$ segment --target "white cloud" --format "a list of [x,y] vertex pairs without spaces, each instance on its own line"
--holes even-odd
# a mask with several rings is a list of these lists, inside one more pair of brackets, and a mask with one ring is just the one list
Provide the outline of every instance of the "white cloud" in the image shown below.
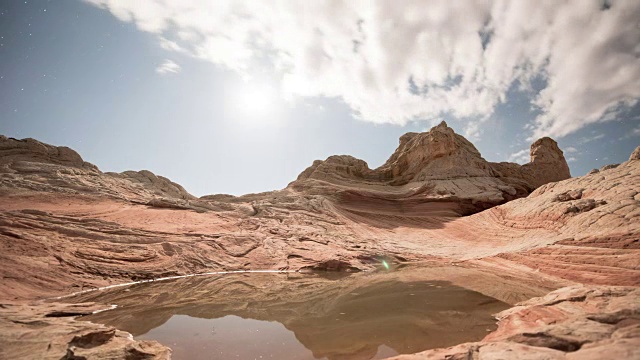
[[576,153],[578,152],[578,148],[577,150],[576,148],[571,146],[566,148],[565,147],[564,152],[569,153]]
[[505,100],[508,89],[516,82],[523,89],[530,89],[530,80],[538,76],[546,80],[546,86],[531,101],[542,112],[526,131],[534,137],[567,135],[590,123],[612,120],[623,107],[635,104],[640,96],[640,26],[640,3],[636,0],[611,0],[609,9],[602,9],[603,0],[543,1],[538,0],[454,1],[447,0],[331,1],[202,1],[194,0],[166,1],[86,0],[109,11],[122,21],[134,22],[141,30],[156,34],[163,48],[188,54],[238,72],[248,78],[254,69],[267,67],[276,74],[285,93],[292,98],[322,96],[342,98],[359,118],[378,123],[404,123],[416,119],[434,122],[444,114],[466,121],[465,133],[476,137],[497,105]]
[[575,162],[577,159],[574,157],[570,157],[565,160],[568,162]]
[[186,50],[181,47],[174,41],[172,41],[161,36],[159,38],[159,43],[162,48],[166,50],[178,52],[186,52]]
[[[637,127],[633,129],[629,132],[622,136],[617,139],[620,141],[622,141],[631,138],[635,137],[640,136],[640,126]],[[638,120],[638,118],[637,118],[633,120]]]
[[520,164],[524,164],[530,162],[530,150],[528,149],[524,149],[517,152],[513,153],[509,155],[508,160],[510,162],[515,162]]
[[164,62],[156,67],[156,72],[162,75],[163,75],[171,73],[176,73],[180,72],[181,69],[180,65],[171,60],[167,59]]
[[579,145],[580,144],[584,144],[597,140],[599,140],[605,137],[605,135],[603,134],[599,134],[589,137],[583,137],[578,140]]

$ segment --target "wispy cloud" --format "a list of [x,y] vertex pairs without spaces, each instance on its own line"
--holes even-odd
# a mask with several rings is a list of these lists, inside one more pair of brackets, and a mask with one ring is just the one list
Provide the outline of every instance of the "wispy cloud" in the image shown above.
[[590,142],[604,138],[606,136],[603,134],[598,134],[593,136],[587,137],[583,137],[578,140],[579,145],[580,144],[583,144],[590,143]]
[[572,146],[566,148],[565,147],[564,152],[569,153],[577,153],[578,151],[578,149],[574,147],[570,147]]
[[156,67],[156,72],[162,75],[173,73],[178,73],[182,70],[181,69],[180,65],[171,60],[167,59],[164,62]]
[[638,126],[619,138],[620,141],[640,136],[640,126]]
[[[639,29],[640,3],[636,0],[611,1],[604,7],[602,1],[475,1],[423,0],[373,1],[248,1],[148,0],[144,1],[86,0],[109,11],[121,20],[135,23],[140,30],[156,34],[162,48],[191,55],[249,76],[253,70],[267,68],[280,78],[283,90],[290,98],[322,96],[342,98],[359,118],[374,122],[403,124],[412,120],[434,121],[445,114],[467,122],[466,133],[475,137],[514,84],[529,90],[532,78],[542,78],[546,84],[539,94],[531,94],[531,104],[541,113],[526,131],[533,137],[567,135],[591,123],[614,120],[619,111],[636,103],[640,97]],[[175,67],[162,67],[167,73]]]
[[515,162],[520,164],[524,164],[529,162],[530,160],[530,150],[528,149],[524,149],[517,152],[513,153],[509,155],[508,160],[510,162]]

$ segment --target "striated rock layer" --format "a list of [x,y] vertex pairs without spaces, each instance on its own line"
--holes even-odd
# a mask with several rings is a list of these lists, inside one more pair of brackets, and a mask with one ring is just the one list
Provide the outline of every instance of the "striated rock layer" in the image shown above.
[[[546,138],[533,142],[529,164],[487,163],[471,143],[442,123],[425,133],[404,135],[397,150],[382,167],[370,170],[365,162],[348,156],[333,156],[324,161],[317,161],[283,190],[237,197],[219,194],[195,198],[179,185],[149,172],[104,173],[70,149],[43,144],[33,139],[17,140],[0,136],[0,301],[24,301],[59,295],[124,282],[222,270],[371,270],[383,259],[389,263],[432,261],[461,264],[499,273],[527,287],[552,289],[574,284],[636,287],[640,285],[640,162],[637,149],[627,162],[572,179],[561,151],[553,140]],[[494,296],[512,304],[540,294],[523,291],[519,293],[499,294]],[[512,337],[501,351],[521,351],[532,344],[522,337]],[[524,318],[515,325],[525,328],[538,320]],[[585,287],[586,291],[607,291],[605,287]],[[589,314],[602,312],[599,305],[589,309]],[[565,354],[572,349],[554,349]],[[562,318],[559,311],[550,318]]]
[[171,359],[171,350],[155,341],[134,341],[130,334],[112,327],[74,320],[75,316],[91,314],[100,311],[105,310],[105,306],[91,303],[75,304],[21,304],[3,304],[0,308],[0,358],[5,359],[155,359]]
[[[543,138],[531,144],[531,162],[521,166],[514,163],[488,163],[473,145],[443,122],[426,133],[407,133],[400,138],[400,145],[384,165],[376,169],[369,169],[365,161],[348,156],[332,156],[324,161],[316,161],[299,175],[298,179],[290,184],[289,188],[306,193],[321,194],[329,197],[341,206],[363,208],[374,206],[372,211],[396,209],[400,207],[414,208],[419,205],[430,204],[434,208],[442,208],[459,215],[471,214],[528,194],[540,185],[569,178],[570,172],[562,152],[551,138]],[[431,209],[420,208],[421,213]]]
[[525,359],[566,360],[631,359],[640,358],[640,289],[625,287],[587,287],[578,285],[554,291],[543,297],[535,298],[497,314],[499,321],[499,328],[480,342],[461,344],[450,348],[429,350],[416,354],[399,356],[392,358],[398,360],[429,359]]

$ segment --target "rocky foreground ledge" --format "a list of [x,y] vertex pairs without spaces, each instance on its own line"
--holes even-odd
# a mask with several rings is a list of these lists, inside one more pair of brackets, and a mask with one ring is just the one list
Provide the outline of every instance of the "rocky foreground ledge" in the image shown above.
[[170,359],[171,350],[155,341],[134,341],[131,334],[106,326],[83,321],[76,321],[75,317],[109,309],[103,305],[93,303],[73,304],[47,303],[0,304],[0,359],[67,359],[71,360],[88,359]]
[[461,344],[451,348],[430,350],[416,354],[393,357],[398,360],[423,359],[545,359],[634,359],[640,357],[640,290],[636,287],[610,287],[577,285],[559,289],[542,297],[534,298],[498,314],[499,326],[498,330],[490,334],[481,342]]
[[477,359],[520,358],[542,359],[569,358],[638,357],[640,262],[640,148],[625,163],[605,167],[580,178],[571,178],[562,153],[553,140],[545,138],[532,143],[530,164],[491,163],[484,160],[474,146],[443,123],[426,133],[404,135],[396,152],[379,169],[369,169],[365,162],[345,155],[315,162],[284,190],[238,197],[222,194],[196,197],[168,179],[148,172],[103,173],[71,149],[44,144],[32,139],[18,140],[0,136],[0,249],[2,358],[74,358],[102,356],[109,358],[168,358],[168,349],[158,344],[135,342],[127,334],[107,327],[72,320],[73,316],[50,316],[51,307],[61,306],[60,314],[74,313],[64,305],[33,302],[39,299],[125,282],[223,270],[322,270],[355,271],[374,269],[381,260],[394,263],[429,261],[496,272],[521,285],[522,291],[503,291],[496,287],[491,295],[511,304],[536,297],[500,314],[500,328],[480,342],[411,355],[422,358]]

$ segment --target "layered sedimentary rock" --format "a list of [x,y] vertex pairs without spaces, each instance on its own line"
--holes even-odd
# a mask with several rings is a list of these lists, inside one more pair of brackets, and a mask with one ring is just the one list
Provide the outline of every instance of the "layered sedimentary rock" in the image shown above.
[[349,156],[332,156],[324,161],[316,161],[299,175],[298,179],[288,186],[293,189],[309,193],[331,196],[339,204],[345,203],[347,207],[352,203],[359,205],[377,200],[380,207],[410,206],[417,203],[441,203],[461,215],[470,214],[527,195],[540,185],[569,178],[570,172],[562,152],[551,138],[542,138],[531,145],[531,161],[523,166],[513,163],[488,163],[473,145],[443,122],[426,133],[407,133],[401,137],[399,146],[386,163],[376,169],[369,169],[366,162]]
[[42,143],[34,139],[30,138],[20,140],[0,135],[0,164],[10,168],[9,164],[19,164],[23,162],[29,163],[50,164],[60,165],[75,168],[84,169],[97,172],[98,170],[96,166],[83,160],[79,154],[70,148],[62,146],[54,146]]
[[509,359],[526,359],[567,360],[632,359],[640,357],[640,289],[625,287],[587,287],[579,285],[560,289],[542,297],[532,299],[498,314],[499,328],[480,342],[461,344],[450,348],[430,350],[412,355],[404,355],[392,358],[397,360],[474,359],[486,360]]
[[[105,174],[70,149],[43,144],[32,139],[18,140],[0,137],[0,293],[4,300],[20,301],[71,293],[117,283],[221,270],[372,270],[383,260],[393,264],[424,260],[457,263],[501,273],[526,287],[551,289],[573,284],[640,286],[640,162],[637,149],[627,162],[578,178],[571,178],[561,151],[553,140],[544,137],[531,146],[531,162],[524,165],[486,162],[474,146],[443,123],[426,133],[404,135],[396,152],[379,168],[370,170],[365,162],[345,155],[315,162],[284,190],[241,196],[213,195],[196,198],[172,181],[147,171]],[[536,294],[523,293],[495,295],[511,304]],[[518,337],[508,343],[518,349],[531,345]]]
[[[72,150],[43,144],[33,140],[0,139],[0,188],[1,196],[0,231],[4,239],[2,256],[5,293],[20,298],[35,290],[46,293],[77,290],[119,282],[225,269],[295,269],[312,268],[342,270],[368,269],[383,256],[402,261],[447,256],[462,258],[461,248],[433,243],[420,244],[415,241],[463,213],[472,212],[526,194],[540,183],[570,176],[562,154],[553,140],[543,138],[532,146],[532,162],[526,165],[487,163],[471,143],[442,123],[427,133],[403,135],[397,150],[383,166],[371,171],[364,162],[348,157],[332,157],[306,170],[285,190],[239,197],[219,195],[196,198],[171,181],[148,171],[116,173],[103,173]],[[491,246],[490,255],[500,252]],[[480,247],[479,257],[488,250]]]
[[121,173],[103,173],[95,165],[84,161],[78,153],[68,147],[47,145],[31,138],[20,140],[5,137],[0,135],[0,167],[1,191],[9,195],[28,191],[33,192],[56,193],[79,195],[100,195],[134,202],[147,201],[157,197],[166,197],[178,200],[192,200],[196,199],[181,186],[161,176],[157,176],[149,171],[128,171]]
[[134,341],[130,334],[112,327],[81,321],[75,321],[75,317],[109,309],[103,305],[89,303],[79,304],[40,304],[35,305],[21,304],[3,304],[0,308],[0,358],[5,359],[152,359],[160,360],[171,358],[171,350],[155,341]]

